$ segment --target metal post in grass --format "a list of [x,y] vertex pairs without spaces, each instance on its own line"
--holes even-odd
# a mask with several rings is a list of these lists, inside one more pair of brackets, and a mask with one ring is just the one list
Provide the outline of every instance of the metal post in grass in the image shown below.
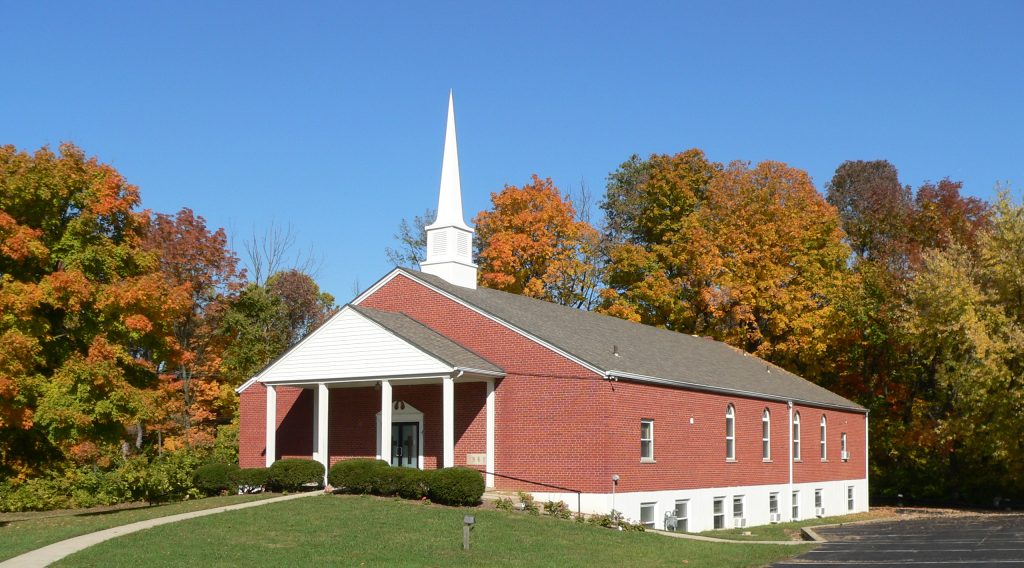
[[464,515],[463,536],[463,549],[466,551],[470,550],[470,532],[475,525],[475,516],[471,515]]

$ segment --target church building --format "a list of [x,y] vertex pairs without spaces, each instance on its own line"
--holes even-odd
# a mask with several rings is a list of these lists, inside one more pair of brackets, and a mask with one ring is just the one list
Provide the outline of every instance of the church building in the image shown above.
[[473,231],[463,216],[453,103],[450,96],[436,221],[427,227],[426,261],[416,270],[397,267],[341,309],[336,315],[238,389],[241,407],[240,466],[265,467],[282,458],[312,458],[327,465],[355,457],[386,459],[395,467],[434,468],[461,466],[479,469],[487,487],[499,491],[528,491],[539,501],[560,500],[585,513],[619,512],[652,528],[696,532],[866,511],[868,507],[867,411],[859,405],[750,354],[710,339],[665,330],[477,286],[477,268],[472,259]]

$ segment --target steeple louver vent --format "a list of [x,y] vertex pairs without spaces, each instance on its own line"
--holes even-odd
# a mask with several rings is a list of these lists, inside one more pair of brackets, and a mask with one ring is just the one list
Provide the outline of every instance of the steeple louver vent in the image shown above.
[[437,214],[435,222],[426,227],[427,239],[427,259],[420,265],[422,271],[440,277],[453,284],[469,288],[476,288],[477,266],[473,264],[471,255],[472,247],[473,229],[465,223],[462,210],[461,189],[455,126],[453,97],[450,92]]

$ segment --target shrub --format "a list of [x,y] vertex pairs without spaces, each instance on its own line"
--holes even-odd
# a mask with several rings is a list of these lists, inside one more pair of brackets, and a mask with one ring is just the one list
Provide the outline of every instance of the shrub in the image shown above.
[[313,485],[320,487],[324,474],[323,463],[310,459],[293,458],[278,460],[269,467],[268,484],[278,490],[283,491],[296,491],[308,485]]
[[461,467],[438,469],[430,475],[428,495],[433,502],[449,505],[475,505],[479,503],[484,491],[484,481],[482,475],[477,470]]
[[270,472],[268,468],[247,468],[245,469],[239,469],[234,472],[235,482],[238,489],[241,493],[257,493],[263,491],[268,482]]
[[624,531],[630,531],[643,532],[646,530],[645,526],[639,523],[632,523],[627,519],[619,511],[614,510],[608,515],[600,515],[589,518],[586,522],[597,526],[609,528],[613,528]]
[[497,509],[510,512],[513,511],[514,507],[513,501],[509,498],[502,497],[498,499],[495,503]]
[[350,493],[361,494],[372,493],[378,476],[380,475],[380,471],[391,466],[387,462],[380,460],[358,458],[338,462],[332,466],[328,475],[328,482],[336,488]]
[[553,502],[555,501],[547,501],[544,505],[544,509],[547,514],[558,518],[565,519],[571,518],[572,513],[567,504],[563,501]]
[[428,495],[429,489],[428,485],[430,476],[428,472],[417,469],[405,468],[395,468],[398,476],[398,495],[403,498],[417,500],[422,499]]
[[522,510],[533,515],[539,515],[539,509],[532,494],[520,491],[517,495],[522,505]]
[[219,463],[209,463],[196,469],[193,475],[193,483],[197,490],[208,496],[220,494],[224,492],[234,493],[237,489],[239,467],[233,464]]

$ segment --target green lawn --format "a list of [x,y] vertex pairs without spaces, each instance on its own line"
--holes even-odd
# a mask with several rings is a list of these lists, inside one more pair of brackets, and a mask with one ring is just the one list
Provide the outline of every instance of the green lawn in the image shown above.
[[275,496],[271,494],[264,495],[245,495],[200,499],[128,510],[93,513],[86,512],[63,516],[12,521],[5,525],[0,522],[0,561],[10,558],[17,555],[64,539],[112,527],[143,520],[186,512],[207,509]]
[[[793,522],[766,525],[748,528],[705,531],[699,534],[706,536],[731,540],[777,541],[788,540],[800,540],[800,528],[875,519],[880,517],[877,513],[869,512],[842,516],[810,519]],[[742,534],[749,531],[749,535]]]
[[[467,509],[364,496],[321,496],[225,513],[157,527],[100,544],[65,559],[59,566],[137,567],[142,566],[293,566],[316,565],[375,566],[581,566],[610,565],[751,567],[764,565],[806,551],[814,545],[801,546],[706,543],[646,533],[620,532],[558,519],[487,509]],[[462,520],[464,514],[475,514],[478,523],[472,535],[473,549],[467,553],[462,550]]]

